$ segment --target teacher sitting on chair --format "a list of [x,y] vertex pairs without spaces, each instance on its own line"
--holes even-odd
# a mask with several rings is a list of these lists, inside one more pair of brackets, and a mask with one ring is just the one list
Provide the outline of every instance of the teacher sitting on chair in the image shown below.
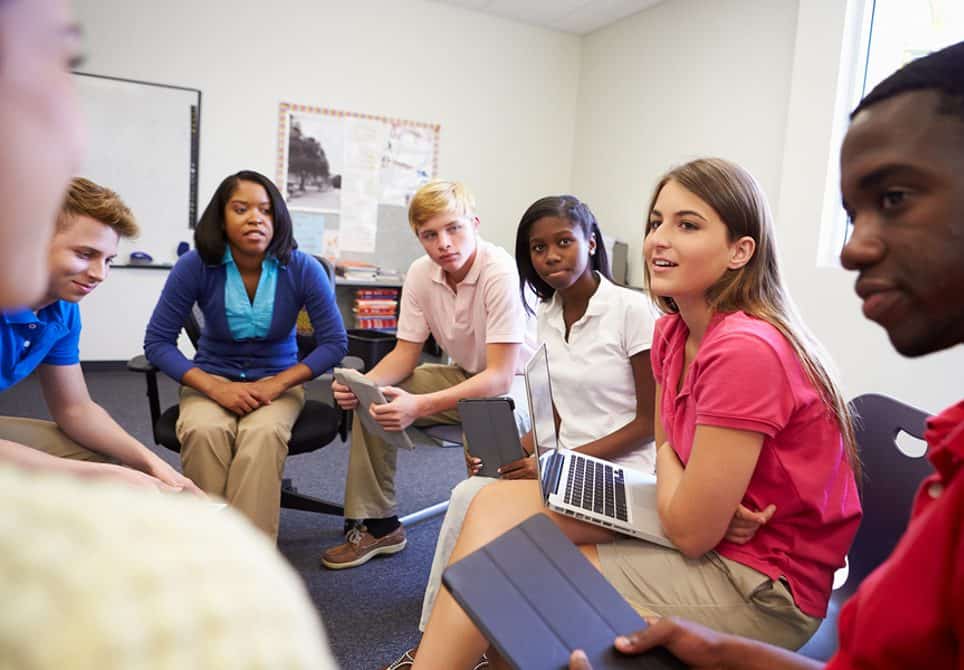
[[[145,349],[148,360],[180,384],[180,415],[176,425],[184,472],[206,492],[221,496],[273,539],[278,537],[281,479],[291,431],[304,404],[303,383],[333,367],[346,353],[347,337],[327,275],[318,260],[297,250],[290,215],[278,189],[265,176],[249,170],[225,178],[217,189],[194,231],[196,249],[183,255],[172,269],[146,330]],[[195,358],[189,361],[177,348],[177,336],[196,303],[205,317]],[[297,314],[305,307],[315,332],[316,347],[299,363],[295,329]]]

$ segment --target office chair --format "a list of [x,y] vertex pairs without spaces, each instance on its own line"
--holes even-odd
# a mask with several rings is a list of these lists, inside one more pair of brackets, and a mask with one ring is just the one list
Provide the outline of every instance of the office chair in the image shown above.
[[[310,452],[326,446],[338,436],[346,440],[351,421],[350,413],[317,400],[306,399],[305,405],[293,427],[288,446],[288,456]],[[131,359],[127,365],[128,369],[145,375],[154,442],[178,453],[181,447],[174,430],[179,416],[179,405],[172,406],[161,412],[157,380],[158,371],[142,354]],[[287,477],[282,481],[281,506],[285,508],[340,516],[344,514],[343,506],[298,492]],[[196,350],[201,331],[200,312],[194,307],[183,327]],[[349,356],[341,361],[341,366],[362,370],[364,365],[358,357]],[[314,346],[313,338],[298,337],[300,358]],[[333,268],[326,259],[317,258],[325,269],[332,287],[335,281]]]
[[856,417],[855,433],[863,468],[863,485],[861,491],[863,517],[848,557],[849,573],[845,583],[831,593],[827,615],[816,633],[798,652],[811,658],[826,661],[836,651],[838,642],[837,619],[844,602],[854,594],[862,581],[890,555],[906,528],[917,490],[922,480],[934,472],[924,454],[916,457],[907,455],[897,447],[896,438],[901,430],[918,439],[923,439],[927,414],[917,409],[885,396],[874,394],[857,396],[850,404]]

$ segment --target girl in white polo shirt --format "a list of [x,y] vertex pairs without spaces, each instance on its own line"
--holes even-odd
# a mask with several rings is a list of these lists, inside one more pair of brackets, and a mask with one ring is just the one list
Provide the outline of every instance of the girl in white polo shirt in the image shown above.
[[[645,294],[613,284],[600,229],[589,207],[571,195],[542,197],[527,209],[517,229],[516,256],[524,304],[528,287],[540,299],[537,307],[538,339],[547,343],[556,412],[559,418],[558,439],[559,447],[574,449],[650,473],[654,468],[653,424],[654,384],[649,358],[654,328],[654,310]],[[446,566],[470,502],[477,492],[496,479],[473,475],[455,487],[439,537],[423,604],[420,631],[425,629]],[[500,467],[502,479],[536,478],[534,458],[528,457]],[[406,668],[415,650],[410,650],[388,668]],[[482,466],[480,459],[470,457],[468,467],[474,473]],[[531,433],[521,439],[527,452],[532,452]]]
[[[655,320],[652,304],[644,293],[613,285],[600,229],[589,207],[571,195],[545,197],[532,204],[523,216],[516,237],[516,257],[523,293],[527,285],[538,297],[537,318],[539,340],[547,345],[558,425],[558,446],[576,450],[642,471],[653,472],[654,464],[652,401],[654,397],[654,383],[649,358]],[[536,477],[532,457],[501,467],[502,478]]]

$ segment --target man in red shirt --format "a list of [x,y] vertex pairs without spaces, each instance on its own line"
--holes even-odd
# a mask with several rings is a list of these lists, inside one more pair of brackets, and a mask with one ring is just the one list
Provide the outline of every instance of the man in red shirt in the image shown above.
[[[910,63],[877,86],[855,109],[841,152],[841,189],[853,232],[840,257],[844,266],[859,273],[855,289],[863,301],[863,315],[883,326],[896,350],[907,356],[919,356],[964,343],[964,41]],[[718,633],[689,622],[670,618],[651,621],[648,629],[616,640],[616,649],[631,655],[661,644],[693,668],[760,669],[942,668],[964,670],[964,400],[928,421],[926,439],[935,473],[921,484],[907,530],[890,557],[868,577],[841,612],[839,650],[826,666],[797,654],[748,639]],[[575,651],[569,668],[583,670],[589,667],[584,655]]]

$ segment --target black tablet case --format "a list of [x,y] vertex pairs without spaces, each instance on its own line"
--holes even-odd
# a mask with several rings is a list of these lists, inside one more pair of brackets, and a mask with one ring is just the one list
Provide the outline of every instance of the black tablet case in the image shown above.
[[443,582],[455,599],[486,637],[516,670],[558,670],[567,668],[571,651],[583,648],[595,670],[616,669],[676,670],[687,667],[664,649],[657,649],[640,656],[625,657],[614,650],[613,641],[618,636],[645,628],[647,624],[589,562],[548,517],[537,514],[448,568],[443,575]]
[[512,399],[507,397],[497,398],[465,399],[458,401],[458,410],[470,454],[483,460],[483,466],[478,475],[496,478],[500,476],[497,470],[500,466],[524,457],[513,412],[514,406]]

